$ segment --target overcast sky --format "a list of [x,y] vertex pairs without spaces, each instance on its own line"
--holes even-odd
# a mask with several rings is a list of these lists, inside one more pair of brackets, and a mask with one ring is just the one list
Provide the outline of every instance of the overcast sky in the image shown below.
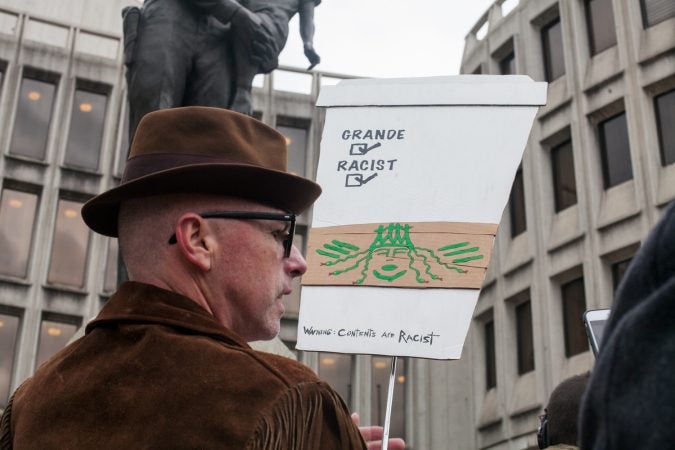
[[[323,61],[317,66],[319,70],[371,77],[394,77],[452,75],[458,74],[466,34],[495,0],[323,0],[315,11],[316,34],[313,42]],[[303,53],[296,15],[291,24],[289,40],[280,58],[280,64],[303,68],[308,65]]]

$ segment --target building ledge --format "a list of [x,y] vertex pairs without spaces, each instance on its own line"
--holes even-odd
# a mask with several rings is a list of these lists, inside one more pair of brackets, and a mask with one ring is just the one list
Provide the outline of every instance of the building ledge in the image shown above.
[[490,428],[496,427],[496,426],[500,425],[503,421],[502,417],[494,419],[485,422],[479,423],[477,429],[479,432],[483,432]]
[[62,293],[74,294],[80,296],[84,296],[88,295],[88,291],[83,288],[77,288],[70,286],[63,285],[57,284],[43,284],[42,287],[45,290]]
[[535,404],[530,404],[522,407],[510,413],[509,415],[511,418],[515,418],[538,411],[542,409],[542,407],[541,403],[533,403]]
[[25,279],[11,276],[7,275],[0,275],[0,283],[6,283],[11,284],[22,287],[29,287],[33,284],[32,283]]

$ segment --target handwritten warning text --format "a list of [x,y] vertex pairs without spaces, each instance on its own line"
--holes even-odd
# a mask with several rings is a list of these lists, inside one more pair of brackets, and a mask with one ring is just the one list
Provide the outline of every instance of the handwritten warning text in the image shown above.
[[359,339],[363,340],[384,339],[391,340],[401,344],[414,345],[433,346],[434,342],[434,338],[440,337],[440,334],[433,331],[415,331],[400,329],[396,331],[388,330],[377,330],[370,328],[360,329],[362,328],[316,328],[312,326],[303,326],[302,331],[305,335],[316,336],[331,336],[346,339]]

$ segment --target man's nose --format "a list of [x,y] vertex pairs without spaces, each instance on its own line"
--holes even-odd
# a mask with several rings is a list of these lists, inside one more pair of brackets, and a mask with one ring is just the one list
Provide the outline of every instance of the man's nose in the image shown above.
[[306,261],[297,247],[293,244],[289,258],[287,258],[286,263],[287,270],[292,277],[298,277],[303,275],[307,270],[307,265]]

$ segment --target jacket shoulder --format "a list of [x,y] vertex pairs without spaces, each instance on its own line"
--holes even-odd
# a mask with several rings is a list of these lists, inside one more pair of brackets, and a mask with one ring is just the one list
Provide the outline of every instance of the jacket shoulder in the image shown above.
[[266,367],[272,372],[280,376],[289,384],[294,384],[309,382],[317,382],[321,381],[318,377],[310,368],[299,362],[284,356],[253,350],[247,350],[247,353],[260,364]]

